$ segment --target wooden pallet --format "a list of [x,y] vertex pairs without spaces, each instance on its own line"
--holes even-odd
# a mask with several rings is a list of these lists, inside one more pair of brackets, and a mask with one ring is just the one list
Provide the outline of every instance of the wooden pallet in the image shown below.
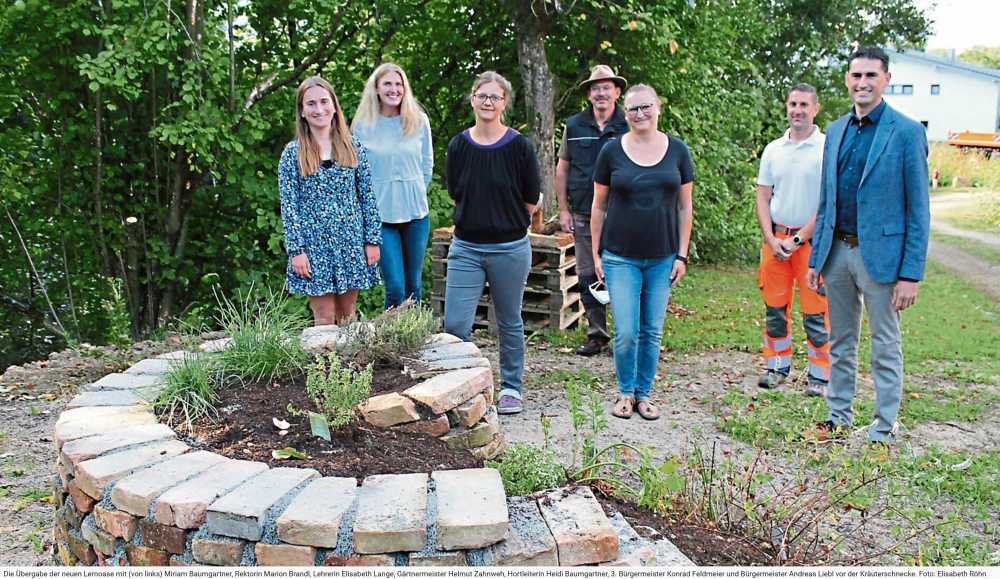
[[[543,235],[529,234],[532,250],[532,265],[526,285],[522,305],[522,314],[527,332],[547,328],[568,329],[584,317],[575,260],[575,248],[571,234]],[[434,229],[431,246],[432,266],[432,287],[431,298],[435,313],[442,316],[446,282],[448,256],[453,228]],[[491,325],[495,333],[495,312],[489,298],[489,287],[486,283],[477,309],[475,327]]]

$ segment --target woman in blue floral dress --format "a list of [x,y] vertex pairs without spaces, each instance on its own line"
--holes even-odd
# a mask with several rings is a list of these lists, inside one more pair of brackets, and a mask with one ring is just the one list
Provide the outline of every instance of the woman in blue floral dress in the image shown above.
[[308,297],[316,326],[354,320],[358,291],[380,284],[376,265],[380,257],[381,223],[372,188],[370,167],[364,147],[351,136],[334,90],[323,78],[315,76],[302,81],[297,94],[296,139],[285,147],[279,163],[279,186],[284,233],[289,262],[287,270],[287,285],[290,292]]

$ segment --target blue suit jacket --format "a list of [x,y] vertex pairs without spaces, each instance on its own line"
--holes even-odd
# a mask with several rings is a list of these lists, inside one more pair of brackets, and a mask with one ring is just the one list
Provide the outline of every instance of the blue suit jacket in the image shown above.
[[[924,274],[929,235],[928,152],[926,133],[922,125],[904,116],[887,105],[878,125],[857,192],[857,226],[861,254],[868,275],[877,283],[894,283],[901,277],[920,281]],[[827,126],[822,169],[821,194],[812,244],[809,266],[822,273],[831,249],[837,215],[837,164],[839,151],[850,117],[848,113]]]

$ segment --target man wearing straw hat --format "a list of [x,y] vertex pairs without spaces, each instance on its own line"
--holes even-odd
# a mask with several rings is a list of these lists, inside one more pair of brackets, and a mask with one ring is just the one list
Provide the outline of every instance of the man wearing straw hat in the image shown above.
[[565,123],[556,171],[556,189],[560,213],[560,225],[563,230],[573,233],[576,246],[576,269],[581,289],[582,299],[589,325],[586,342],[577,349],[576,353],[583,356],[593,356],[605,349],[610,341],[607,325],[606,308],[586,289],[597,281],[592,255],[592,241],[590,231],[590,215],[593,196],[593,168],[599,152],[607,141],[619,138],[629,130],[623,110],[616,103],[627,83],[625,79],[619,76],[607,65],[596,65],[591,70],[590,77],[577,87],[584,91],[590,104],[585,110],[570,117]]

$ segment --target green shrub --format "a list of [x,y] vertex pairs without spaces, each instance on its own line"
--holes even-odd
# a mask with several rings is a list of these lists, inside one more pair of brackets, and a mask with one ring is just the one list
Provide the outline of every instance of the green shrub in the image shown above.
[[131,325],[128,307],[121,280],[117,278],[108,278],[109,295],[101,299],[101,305],[107,320],[104,339],[107,344],[123,348],[132,345],[131,332]]
[[311,323],[307,313],[292,304],[287,294],[281,291],[268,290],[265,296],[257,296],[252,286],[243,294],[238,293],[234,301],[217,294],[219,305],[219,322],[225,332],[231,339],[231,343],[219,356],[221,367],[227,376],[237,376],[250,382],[266,378],[270,380],[278,376],[286,376],[298,370],[308,358],[299,341],[301,331]]
[[186,357],[174,363],[170,371],[165,377],[165,386],[159,395],[154,405],[166,416],[169,423],[174,423],[175,418],[180,419],[183,425],[190,431],[193,422],[204,416],[214,420],[218,416],[214,405],[218,402],[217,388],[222,379],[216,358],[212,355],[199,355]]
[[438,323],[428,307],[408,301],[397,307],[387,311],[367,325],[358,323],[353,338],[357,342],[361,359],[365,361],[399,362],[403,356],[416,350],[424,344],[429,336],[437,329]]
[[330,353],[327,358],[317,356],[314,364],[307,367],[306,391],[318,409],[326,415],[329,426],[333,428],[345,425],[354,418],[354,406],[367,399],[371,392],[372,368],[370,364],[362,372],[357,372],[349,367],[343,367],[339,356],[335,353]]
[[504,453],[500,462],[492,461],[486,461],[487,466],[498,469],[501,476],[506,493],[510,496],[523,496],[539,490],[554,488],[565,484],[567,479],[565,471],[553,452],[535,447],[519,444],[514,444]]

